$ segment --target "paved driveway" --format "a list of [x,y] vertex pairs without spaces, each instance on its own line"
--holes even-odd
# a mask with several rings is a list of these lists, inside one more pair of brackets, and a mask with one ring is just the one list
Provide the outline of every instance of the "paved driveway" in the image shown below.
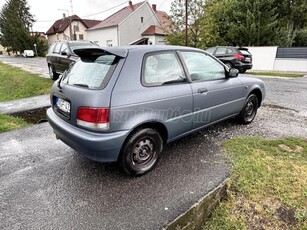
[[[161,161],[156,169],[142,177],[132,178],[121,173],[115,164],[105,164],[97,163],[87,160],[55,138],[54,134],[47,123],[0,134],[0,229],[159,229],[185,211],[200,198],[205,195],[227,177],[230,171],[230,167],[220,153],[219,142],[236,136],[251,135],[273,138],[278,138],[286,136],[307,136],[307,118],[302,112],[307,111],[305,100],[306,87],[307,79],[291,80],[283,80],[265,79],[268,90],[265,106],[259,109],[255,122],[247,126],[238,125],[232,120],[224,122],[179,140],[165,147]],[[285,103],[285,88],[297,90],[296,93],[291,93],[291,103]]]
[[41,57],[35,58],[30,58],[16,57],[12,56],[0,55],[0,61],[14,66],[19,67],[25,70],[42,75],[44,77],[49,78],[48,71],[47,63],[45,58],[39,58]]

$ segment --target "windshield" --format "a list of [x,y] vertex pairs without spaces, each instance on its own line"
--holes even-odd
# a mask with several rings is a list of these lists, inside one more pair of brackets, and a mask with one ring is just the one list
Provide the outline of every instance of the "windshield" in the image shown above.
[[215,47],[210,47],[212,48],[209,48],[205,51],[208,53],[212,55],[214,53]]
[[101,56],[100,56],[94,60],[88,61],[80,60],[70,67],[68,71],[64,74],[62,82],[66,83],[70,85],[74,85],[84,87],[91,89],[98,89],[104,87],[107,81],[112,74],[115,68],[117,61],[116,55],[106,54]]

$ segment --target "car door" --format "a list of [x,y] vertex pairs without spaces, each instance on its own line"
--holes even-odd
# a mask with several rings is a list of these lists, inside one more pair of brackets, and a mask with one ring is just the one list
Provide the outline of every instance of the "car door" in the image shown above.
[[52,60],[51,62],[54,67],[56,72],[59,72],[61,70],[60,59],[60,52],[62,44],[62,43],[59,42],[58,44],[57,42],[53,50],[52,56]]
[[224,65],[204,52],[192,51],[181,51],[180,54],[186,66],[189,75],[191,79],[191,84],[193,95],[194,109],[193,128],[195,129],[218,121],[237,114],[239,113],[244,102],[244,87],[238,78],[233,78],[227,77]]
[[68,69],[70,62],[71,64],[70,55],[69,57],[70,53],[69,48],[67,43],[63,43],[61,48],[60,55],[60,70],[62,73],[67,69]]

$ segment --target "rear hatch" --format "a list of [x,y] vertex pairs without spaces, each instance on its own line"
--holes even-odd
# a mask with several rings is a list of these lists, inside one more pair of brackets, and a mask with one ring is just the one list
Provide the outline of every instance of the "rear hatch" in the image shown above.
[[80,60],[73,64],[53,86],[51,92],[51,101],[53,110],[58,116],[71,125],[86,129],[97,131],[108,131],[108,125],[110,100],[113,87],[118,76],[125,56],[127,55],[127,52],[112,52],[112,50],[107,51],[99,48],[94,48],[92,49],[82,49],[73,51],[80,57]]
[[245,48],[241,47],[243,48],[238,48],[239,55],[240,53],[243,57],[244,55],[244,59],[241,60],[241,62],[246,63],[252,63],[252,56],[250,52],[249,52],[247,48]]

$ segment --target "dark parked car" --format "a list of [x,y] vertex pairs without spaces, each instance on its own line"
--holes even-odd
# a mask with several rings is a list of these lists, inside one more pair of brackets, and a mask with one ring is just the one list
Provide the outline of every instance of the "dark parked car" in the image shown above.
[[128,47],[116,47],[76,50],[75,53],[79,55],[80,59],[66,71],[64,75],[53,84],[50,96],[52,108],[47,110],[48,120],[54,131],[55,135],[65,143],[88,158],[100,162],[113,162],[118,161],[121,168],[128,173],[134,175],[141,175],[152,169],[156,164],[162,150],[163,145],[215,123],[230,118],[235,117],[243,124],[251,123],[255,117],[257,110],[265,96],[265,85],[260,79],[245,77],[239,77],[237,69],[228,69],[222,62],[201,50],[187,47],[165,46],[130,46]]
[[206,49],[208,50],[205,51],[214,56],[220,60],[229,68],[234,68],[238,69],[240,73],[243,73],[247,71],[245,70],[252,69],[252,56],[250,52],[249,52],[247,48],[240,47],[222,46],[216,46],[218,47],[213,47]]
[[56,41],[55,43],[51,45],[46,56],[49,71],[49,75],[51,79],[56,80],[59,76],[59,75],[64,73],[64,71],[68,68],[70,64],[75,62],[79,57],[75,54],[74,50],[79,48],[94,47],[98,47],[95,43],[84,41]]

